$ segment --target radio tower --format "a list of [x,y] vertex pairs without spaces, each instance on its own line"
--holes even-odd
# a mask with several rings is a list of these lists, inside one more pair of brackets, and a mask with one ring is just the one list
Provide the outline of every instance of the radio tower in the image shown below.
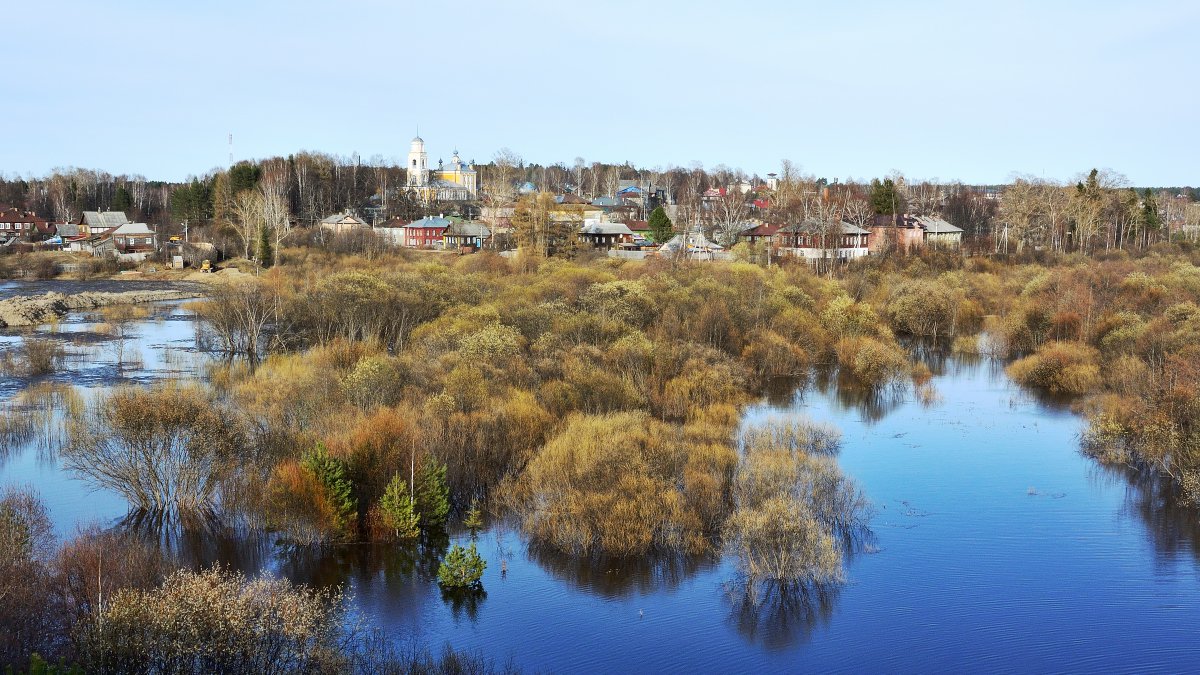
[[233,137],[232,133],[228,133],[228,163],[227,168],[231,168],[233,161]]

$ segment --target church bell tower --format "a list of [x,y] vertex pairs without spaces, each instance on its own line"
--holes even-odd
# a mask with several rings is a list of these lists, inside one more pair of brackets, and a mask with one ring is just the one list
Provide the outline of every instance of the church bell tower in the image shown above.
[[429,183],[428,159],[423,139],[418,136],[413,138],[408,155],[407,174],[407,186],[412,187],[426,187]]

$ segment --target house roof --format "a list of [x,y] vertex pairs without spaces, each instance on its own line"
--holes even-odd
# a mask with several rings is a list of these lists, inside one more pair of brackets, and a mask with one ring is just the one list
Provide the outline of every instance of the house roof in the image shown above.
[[623,223],[591,223],[585,224],[581,231],[582,234],[602,235],[632,235],[633,233],[630,228]]
[[940,218],[931,216],[917,216],[911,218],[919,224],[919,226],[928,233],[960,233],[964,230]]
[[688,250],[723,250],[722,246],[710,241],[701,233],[696,231],[675,235],[658,249],[663,252],[674,252],[680,249],[686,243]]
[[447,218],[439,216],[428,216],[403,226],[414,229],[425,228],[446,229],[454,222]]
[[[825,225],[818,221],[812,219],[808,219],[802,222],[790,224],[780,228],[776,231],[783,233],[810,233],[819,232],[823,229]],[[840,221],[840,234],[869,234],[871,233],[867,230],[844,221]]]
[[365,221],[347,212],[344,212],[328,216],[320,221],[322,225],[335,225],[340,224],[344,225],[369,226]]
[[452,222],[443,234],[451,236],[490,237],[491,233],[490,229],[482,223],[470,222]]
[[90,211],[84,211],[80,222],[89,226],[99,228],[114,228],[127,223],[131,222],[123,211],[106,211],[102,212]]
[[647,221],[643,220],[632,220],[627,223],[630,230],[634,232],[648,232],[650,229]]
[[79,227],[77,223],[63,222],[65,223],[56,223],[57,230],[58,234],[64,237],[74,237],[79,235]]
[[109,234],[116,236],[141,236],[152,235],[155,233],[144,223],[125,223],[113,229]]
[[0,208],[0,222],[9,223],[29,223],[41,228],[45,226],[46,220],[38,216],[33,211],[27,211],[13,207]]
[[555,196],[555,202],[559,204],[588,204],[589,202],[585,199],[575,194],[569,193]]
[[761,237],[772,236],[778,232],[782,226],[780,223],[762,223],[751,229],[742,232],[742,236],[748,236]]

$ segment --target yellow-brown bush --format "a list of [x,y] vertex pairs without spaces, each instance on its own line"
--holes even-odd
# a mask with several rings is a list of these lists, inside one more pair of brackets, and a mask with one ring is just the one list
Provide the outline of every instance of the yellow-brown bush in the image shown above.
[[1044,345],[1033,354],[1008,365],[1007,372],[1015,381],[1025,386],[1042,390],[1052,394],[1080,395],[1092,392],[1101,384],[1099,353],[1096,349],[1080,343],[1052,342]]

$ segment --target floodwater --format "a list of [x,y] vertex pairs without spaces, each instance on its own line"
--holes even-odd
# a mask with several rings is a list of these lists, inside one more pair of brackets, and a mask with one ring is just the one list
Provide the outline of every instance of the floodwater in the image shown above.
[[[795,414],[835,424],[843,431],[842,470],[857,480],[875,505],[870,546],[848,558],[846,586],[801,602],[745,607],[731,590],[732,565],[723,559],[584,562],[528,547],[517,532],[497,524],[475,538],[488,565],[481,597],[446,597],[434,582],[438,551],[391,546],[355,546],[331,552],[298,552],[277,547],[266,537],[248,538],[217,531],[181,535],[171,546],[194,564],[219,560],[248,572],[263,570],[313,584],[343,584],[354,594],[356,610],[401,643],[416,642],[438,649],[443,642],[533,671],[643,672],[948,671],[1194,671],[1200,644],[1200,514],[1179,506],[1169,487],[1129,473],[1102,468],[1077,452],[1082,420],[1061,403],[1038,400],[1011,384],[997,361],[931,360],[938,397],[923,404],[906,391],[865,400],[827,385],[792,394],[790,387],[745,411],[746,423]],[[87,315],[72,316],[56,328],[58,337],[84,352],[53,377],[92,393],[124,382],[146,382],[170,374],[197,375],[203,366],[194,320],[181,303],[160,303],[125,346],[140,353],[140,367],[116,368],[112,351]],[[118,524],[126,509],[121,497],[90,488],[60,471],[53,452],[30,444],[0,453],[0,483],[29,483],[38,488],[64,538],[82,523]],[[0,396],[8,400],[29,382],[8,378],[0,382]],[[9,347],[23,337],[15,332],[0,337],[0,347]],[[456,532],[450,541],[464,543],[472,537]]]

